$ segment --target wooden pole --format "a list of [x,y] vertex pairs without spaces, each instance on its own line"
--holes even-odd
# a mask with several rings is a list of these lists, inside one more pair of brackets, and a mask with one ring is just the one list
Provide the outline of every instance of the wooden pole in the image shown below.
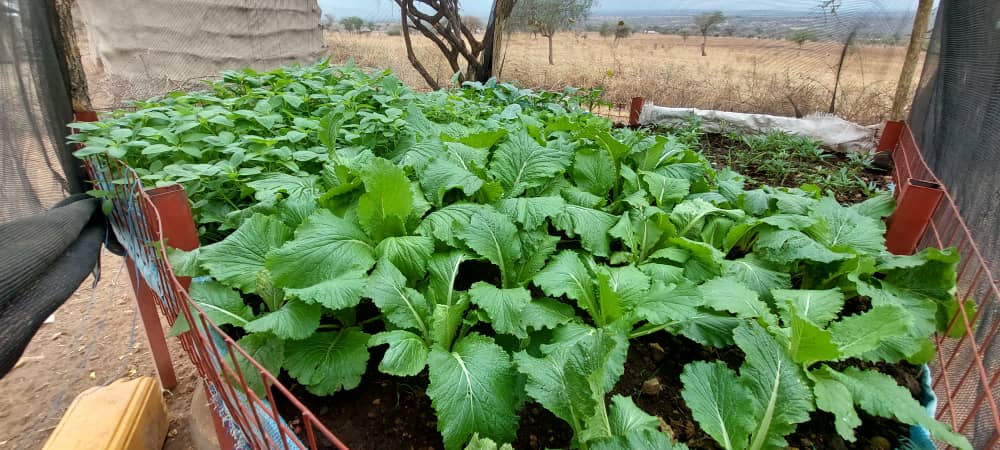
[[897,121],[904,119],[903,114],[909,101],[909,97],[920,54],[926,33],[933,4],[933,0],[919,0],[916,14],[910,38],[901,73],[898,81],[893,103],[890,120]]
[[62,55],[69,79],[69,88],[73,110],[77,112],[93,110],[88,93],[87,79],[82,64],[73,21],[72,8],[75,0],[54,0],[57,16],[57,27],[59,31],[58,48]]

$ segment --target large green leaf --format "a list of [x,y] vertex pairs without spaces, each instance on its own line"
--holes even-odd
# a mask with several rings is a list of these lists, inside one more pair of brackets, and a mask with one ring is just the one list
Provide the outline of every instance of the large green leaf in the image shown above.
[[[971,450],[972,446],[965,437],[952,431],[949,426],[933,419],[924,407],[915,400],[908,389],[899,385],[890,377],[879,372],[862,370],[850,366],[841,373],[825,367],[812,373],[816,377],[841,383],[847,389],[838,389],[840,395],[846,390],[853,399],[853,402],[868,413],[878,417],[893,418],[907,424],[924,426],[934,438],[959,448]],[[843,408],[832,408],[834,413],[844,413]],[[847,418],[849,422],[854,422],[848,413]]]
[[662,212],[658,208],[647,207],[641,212],[636,210],[626,211],[617,222],[609,231],[611,236],[621,239],[625,246],[631,251],[634,261],[641,262],[646,260],[660,244],[661,238],[672,237],[674,232],[673,227]]
[[296,297],[308,303],[318,303],[327,308],[335,310],[349,308],[356,306],[360,303],[363,291],[367,281],[367,273],[363,270],[351,270],[316,284],[303,288],[288,288],[284,291],[290,296]]
[[681,201],[689,194],[691,183],[685,179],[669,178],[657,173],[651,172],[640,172],[644,183],[657,206],[661,208],[668,208]]
[[438,428],[443,437],[445,448],[449,450],[461,448],[474,433],[501,442],[510,442],[514,440],[518,422],[518,417],[515,411],[518,401],[516,390],[516,377],[507,352],[489,338],[473,334],[456,342],[451,352],[438,346],[433,347],[428,358],[429,372],[429,385],[426,391],[438,416]]
[[515,266],[514,277],[514,283],[519,286],[527,284],[545,265],[549,258],[555,251],[560,240],[559,236],[553,236],[543,231],[532,231],[530,232],[521,232],[519,237],[521,242],[522,256]]
[[426,294],[427,299],[436,304],[451,305],[457,303],[457,293],[455,289],[455,284],[462,263],[470,259],[469,255],[462,251],[454,250],[447,253],[435,253],[429,259],[427,269],[429,273],[429,279]]
[[522,194],[526,189],[540,186],[560,172],[566,169],[570,162],[571,155],[563,146],[542,146],[532,138],[524,130],[510,135],[507,140],[498,146],[489,165],[489,175],[499,182],[504,190],[506,197],[516,197]]
[[224,284],[238,288],[247,293],[254,292],[257,282],[257,274],[265,268],[265,256],[271,251],[279,247],[292,237],[292,231],[280,221],[269,216],[255,215],[243,223],[237,230],[221,241],[201,248],[198,254],[199,263],[215,278]]
[[609,335],[587,332],[561,344],[543,358],[536,358],[523,351],[514,355],[518,370],[528,378],[525,388],[529,396],[555,415],[568,423],[574,432],[574,440],[580,442],[595,439],[612,437],[604,402],[604,391],[603,380],[609,353],[614,351],[614,342]]
[[546,294],[554,297],[565,296],[577,302],[581,308],[596,316],[600,314],[596,296],[594,278],[583,262],[578,254],[567,249],[554,257],[546,267],[533,278],[534,284],[541,288]]
[[515,281],[515,262],[523,255],[516,227],[510,219],[503,215],[492,210],[483,210],[473,214],[468,225],[461,228],[457,234],[472,250],[495,265],[500,269],[505,288]]
[[313,394],[323,396],[332,394],[341,389],[349,390],[358,386],[365,371],[369,355],[367,348],[369,335],[357,328],[345,328],[337,332],[322,332],[313,334],[306,339],[287,344],[285,350],[285,359],[284,366],[290,375],[300,382]]
[[390,261],[383,259],[378,264],[369,278],[363,296],[370,298],[383,313],[388,321],[401,328],[416,330],[423,337],[427,337],[429,332],[428,322],[431,314],[430,304],[421,293],[407,286],[405,277]]
[[657,430],[639,430],[630,432],[623,436],[616,436],[612,438],[596,441],[589,446],[590,450],[621,450],[625,449],[632,450],[688,450],[687,445],[674,443],[667,435]]
[[279,248],[269,253],[267,257],[267,266],[275,283],[284,287],[297,288],[309,287],[353,271],[367,271],[375,263],[373,246],[366,235],[355,225],[325,210],[319,210],[303,222],[295,232],[295,238]]
[[371,336],[367,344],[369,347],[390,344],[379,365],[379,370],[390,375],[401,376],[415,376],[426,366],[427,358],[430,350],[421,337],[405,330],[395,330],[379,333]]
[[529,290],[521,288],[500,289],[490,284],[482,282],[476,282],[468,291],[471,302],[487,312],[491,325],[496,332],[510,334],[523,339],[528,337],[527,331],[523,325],[523,312],[532,299]]
[[783,319],[786,323],[792,320],[789,311],[791,306],[804,318],[819,326],[824,326],[832,320],[838,317],[844,305],[844,294],[837,288],[826,290],[802,290],[780,289],[772,290],[773,297]]
[[546,197],[528,197],[506,198],[497,203],[497,209],[501,212],[509,217],[516,222],[522,225],[523,229],[530,230],[537,229],[544,223],[546,219],[554,217],[559,214],[565,207],[565,202],[562,197],[554,196]]
[[610,243],[609,230],[614,226],[618,219],[616,216],[600,210],[572,204],[566,204],[564,209],[555,218],[553,225],[558,229],[564,232],[571,238],[579,236],[584,249],[588,250],[596,256],[608,256]]
[[769,324],[775,324],[777,321],[767,304],[759,299],[757,293],[750,289],[742,283],[731,277],[714,278],[698,287],[706,306],[716,310],[730,312],[741,318],[754,319],[760,318]]
[[838,346],[845,357],[854,357],[877,348],[885,339],[907,335],[910,321],[909,315],[902,307],[885,305],[873,307],[870,311],[859,314],[845,317],[831,324],[830,328],[833,340]]
[[293,299],[288,301],[276,311],[266,313],[243,326],[249,332],[269,332],[280,338],[292,340],[306,338],[313,334],[318,328],[322,314],[322,309],[320,305],[307,303]]
[[244,304],[238,292],[229,287],[214,281],[192,282],[189,293],[191,297],[201,308],[212,322],[217,325],[232,324],[242,327],[255,318],[250,307]]
[[774,228],[765,228],[759,234],[754,247],[755,253],[767,260],[780,264],[786,264],[801,260],[827,263],[847,258],[847,255],[836,253],[817,242],[803,232],[795,230],[782,230]]
[[[285,358],[285,342],[268,333],[253,333],[245,336],[236,342],[255,361],[265,368],[271,375],[278,377]],[[245,382],[260,398],[265,398],[264,383],[260,376],[256,375],[258,369],[239,353],[236,357]]]
[[654,325],[664,325],[670,323],[677,323],[692,319],[700,314],[698,307],[704,304],[704,300],[699,290],[692,283],[674,284],[667,285],[654,281],[647,295],[635,305],[635,311],[637,315]]
[[538,330],[543,329],[553,329],[558,326],[577,319],[575,312],[571,306],[548,298],[535,298],[527,305],[526,305],[521,316],[521,325],[525,328]]
[[885,224],[881,220],[865,216],[852,209],[839,205],[834,198],[827,197],[814,204],[811,209],[810,214],[821,219],[807,231],[812,237],[830,249],[839,252],[877,254],[885,251]]
[[762,327],[754,322],[749,322],[736,329],[734,333],[734,339],[738,347],[745,352],[746,358],[740,372],[740,382],[749,388],[756,426],[750,448],[755,450],[765,448],[783,448],[787,446],[785,436],[793,432],[798,424],[809,420],[810,412],[814,410],[812,392],[805,380],[800,369],[791,359],[784,348]]
[[789,354],[795,362],[807,367],[816,362],[823,361],[833,361],[839,359],[842,355],[840,349],[833,341],[833,336],[831,332],[821,328],[798,313],[795,308],[791,307],[788,313],[790,317],[789,327],[791,331],[789,341]]
[[686,365],[680,378],[684,387],[681,393],[686,406],[691,409],[694,418],[703,430],[711,436],[727,450],[741,450],[747,448],[749,436],[755,424],[754,417],[748,409],[752,401],[752,393],[744,384],[740,383],[735,372],[719,361],[709,363],[698,361]]
[[376,159],[362,177],[366,192],[358,199],[357,212],[359,223],[368,235],[377,240],[390,236],[399,236],[407,234],[406,223],[414,207],[411,185],[404,171],[387,161]]
[[670,214],[670,218],[676,227],[678,236],[687,237],[699,236],[702,230],[710,224],[715,217],[723,217],[733,219],[737,219],[745,216],[742,210],[727,210],[716,207],[706,201],[699,199],[694,199],[685,201],[675,206]]
[[375,248],[375,254],[378,259],[387,259],[409,279],[416,280],[422,279],[427,269],[427,263],[434,250],[434,243],[432,238],[424,236],[394,236],[383,239]]
[[791,278],[787,270],[759,258],[752,253],[742,258],[734,260],[726,260],[723,264],[723,274],[742,283],[756,292],[763,300],[773,304],[772,289],[787,289],[792,287]]
[[573,180],[578,187],[592,194],[603,197],[607,195],[614,185],[617,178],[615,163],[610,154],[605,149],[580,149],[575,153],[573,165],[570,172]]
[[279,193],[284,193],[293,198],[311,198],[318,195],[317,177],[313,176],[296,176],[288,174],[274,173],[250,182],[246,185],[255,191],[255,197],[259,200],[263,201],[274,197]]
[[445,195],[449,190],[458,189],[467,196],[473,196],[483,185],[483,180],[467,168],[446,158],[434,158],[420,170],[420,183],[424,191],[431,196],[429,200],[439,206],[443,206]]
[[470,223],[472,216],[478,212],[483,212],[487,214],[494,212],[490,206],[471,203],[455,203],[430,213],[426,216],[416,230],[422,235],[432,237],[452,247],[460,248],[460,242],[456,232]]

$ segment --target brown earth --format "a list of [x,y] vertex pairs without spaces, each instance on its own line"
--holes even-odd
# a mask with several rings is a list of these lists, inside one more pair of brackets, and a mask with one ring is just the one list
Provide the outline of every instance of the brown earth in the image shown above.
[[[120,257],[105,252],[102,257],[102,276],[96,287],[92,289],[93,277],[89,277],[55,314],[55,322],[42,326],[13,370],[0,380],[0,449],[34,449],[41,448],[76,395],[89,388],[108,384],[119,379],[156,375],[145,334],[136,314],[135,299]],[[168,341],[178,379],[178,386],[173,390],[164,392],[170,421],[164,449],[183,450],[194,448],[187,427],[193,389],[200,386],[198,375],[175,338]]]

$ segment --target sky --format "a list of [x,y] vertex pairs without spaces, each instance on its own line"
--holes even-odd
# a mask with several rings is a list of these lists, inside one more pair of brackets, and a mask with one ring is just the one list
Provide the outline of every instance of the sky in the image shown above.
[[[611,14],[624,11],[636,12],[649,11],[694,10],[721,10],[728,13],[737,13],[741,11],[754,11],[771,10],[788,12],[794,10],[806,11],[814,10],[820,0],[757,0],[753,1],[739,0],[596,0],[598,4],[592,11],[593,15]],[[323,12],[332,14],[336,17],[359,16],[371,20],[398,20],[398,11],[393,0],[318,0]],[[914,10],[918,0],[842,0],[845,7],[863,11]],[[488,16],[492,0],[459,0],[464,13],[484,17]]]

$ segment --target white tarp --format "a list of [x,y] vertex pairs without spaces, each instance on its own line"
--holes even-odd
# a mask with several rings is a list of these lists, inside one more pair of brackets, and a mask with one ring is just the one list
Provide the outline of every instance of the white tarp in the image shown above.
[[832,115],[810,115],[802,119],[761,114],[752,114],[688,108],[673,108],[656,106],[648,103],[643,106],[638,123],[645,125],[653,125],[676,126],[685,124],[694,116],[700,120],[701,130],[709,132],[737,131],[741,133],[764,133],[772,131],[781,131],[817,140],[827,147],[839,152],[870,152],[875,150],[875,129],[853,123]]

